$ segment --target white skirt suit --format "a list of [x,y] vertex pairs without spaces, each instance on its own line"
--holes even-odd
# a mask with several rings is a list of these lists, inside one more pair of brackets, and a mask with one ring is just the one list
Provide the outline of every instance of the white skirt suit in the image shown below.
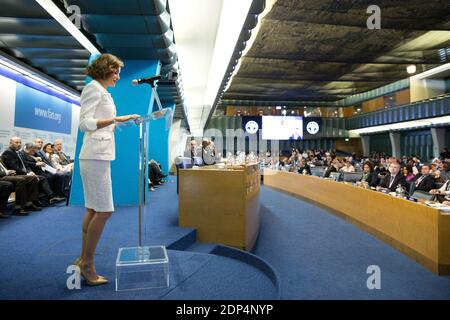
[[110,165],[110,161],[115,160],[114,124],[108,126],[97,130],[97,119],[112,118],[116,116],[116,108],[113,99],[107,90],[97,81],[93,80],[82,91],[80,104],[81,104],[79,128],[83,132],[85,132],[79,157],[80,169],[80,173],[82,180],[85,203],[85,207],[93,210],[97,212],[112,212],[114,211]]

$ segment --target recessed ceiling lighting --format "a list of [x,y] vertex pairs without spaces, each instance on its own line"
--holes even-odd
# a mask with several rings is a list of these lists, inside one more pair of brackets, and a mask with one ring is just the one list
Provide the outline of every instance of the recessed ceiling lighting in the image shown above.
[[415,73],[417,69],[415,65],[409,65],[407,68],[408,75],[409,74],[413,74]]

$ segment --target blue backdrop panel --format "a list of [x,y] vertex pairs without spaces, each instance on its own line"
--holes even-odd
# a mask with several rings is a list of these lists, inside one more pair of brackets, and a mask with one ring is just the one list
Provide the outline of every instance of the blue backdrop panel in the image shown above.
[[67,134],[71,134],[72,114],[72,108],[71,103],[21,84],[22,83],[17,83],[16,90],[16,100],[14,125],[18,127],[56,132]]
[[[113,186],[113,197],[115,205],[138,205],[138,199],[139,154],[139,126],[126,126],[118,128],[115,133],[116,153],[116,160],[111,162],[111,166]],[[108,89],[114,100],[117,110],[117,115],[133,114],[146,115],[153,107],[154,96],[149,85],[132,86],[131,81],[134,79],[143,78],[159,74],[160,68],[160,63],[156,60],[124,60],[124,66],[120,74],[121,80],[117,83],[115,88]],[[81,147],[84,134],[79,131],[77,141],[76,158],[71,191],[70,204],[75,205],[84,205],[84,200],[80,175],[79,174],[78,157]]]
[[[169,164],[169,143],[170,127],[166,128],[166,121],[165,117],[157,120],[150,122],[149,129],[149,159],[153,159],[161,164],[164,174],[168,174],[170,168],[168,168]],[[171,104],[164,104],[162,108],[171,108],[172,110],[170,122],[170,126],[172,123],[173,116],[175,109],[175,104],[173,103]],[[157,107],[155,102],[154,109],[155,111]]]

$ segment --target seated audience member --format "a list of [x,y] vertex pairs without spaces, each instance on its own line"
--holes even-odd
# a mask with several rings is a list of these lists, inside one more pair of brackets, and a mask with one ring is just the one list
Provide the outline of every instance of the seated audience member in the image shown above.
[[215,164],[215,159],[214,150],[212,146],[211,148],[211,142],[205,139],[202,142],[202,156],[203,164],[206,165],[211,165]]
[[430,173],[430,165],[426,164],[424,164],[421,169],[421,173],[416,176],[412,183],[413,189],[414,190],[423,191],[428,192],[434,188],[435,184],[434,178]]
[[[9,197],[14,190],[14,185],[12,182],[6,181],[2,181],[0,177],[0,219],[5,218],[9,218],[10,216],[4,213],[2,210],[5,210],[7,207]],[[0,175],[1,177],[1,172]]]
[[369,187],[375,187],[378,185],[379,177],[378,179],[378,174],[374,171],[372,163],[368,162],[365,162],[363,168],[363,175],[361,179],[359,184],[363,183],[361,182],[365,182],[367,183]]
[[450,162],[445,161],[442,165],[442,169],[440,173],[440,176],[444,181],[449,180],[450,180]]
[[415,176],[412,171],[412,167],[410,165],[406,165],[402,170],[404,176],[407,183],[411,183],[415,178]]
[[16,175],[16,170],[8,170],[0,160],[0,181],[4,181],[12,183],[14,186],[16,197],[15,203],[15,207],[12,214],[19,216],[25,216],[29,215],[29,211],[38,211],[42,208],[32,203],[38,201],[39,195],[39,190],[38,179],[36,176],[20,175]]
[[50,163],[51,166],[53,166],[53,164],[51,158],[54,152],[53,149],[53,145],[50,143],[46,143],[42,148],[42,152],[43,152]]
[[28,171],[22,158],[19,152],[22,146],[22,140],[18,137],[14,137],[10,139],[10,143],[9,148],[5,150],[1,156],[1,160],[2,160],[5,167],[9,170],[14,170],[16,173],[16,175],[27,175]]
[[450,198],[450,180],[447,180],[442,186],[441,188],[437,189],[432,189],[428,192],[431,194],[433,194],[437,196],[436,199],[437,201],[441,202],[446,200],[446,198]]
[[160,165],[154,160],[153,159],[149,161],[149,172],[150,186],[152,187],[155,185],[160,185],[164,183],[163,177],[164,178],[167,176],[162,173]]
[[324,176],[325,178],[329,178],[331,173],[334,172],[339,172],[341,165],[339,160],[335,158],[325,172]]
[[[62,198],[68,196],[68,192],[66,190],[70,184],[71,180],[71,172],[57,170],[55,174],[46,171],[47,174],[53,174],[56,178],[54,187],[52,187],[58,197]],[[57,169],[53,165],[49,157],[53,152],[52,144],[48,143],[43,147],[43,140],[40,138],[35,139],[35,140],[36,151],[35,156],[37,161],[43,161],[47,165],[52,168]]]
[[[61,183],[60,178],[64,179],[63,176],[54,175],[49,172],[44,171],[42,168],[45,167],[45,163],[43,161],[39,161],[34,157],[37,148],[34,143],[26,143],[24,148],[20,153],[25,164],[28,170],[30,170],[38,176],[41,190],[47,197],[47,201],[51,204],[58,201],[64,200],[64,197],[59,197],[54,190],[61,187]],[[58,190],[60,195],[63,195],[63,190]],[[40,158],[37,159],[41,160]]]
[[302,158],[300,161],[300,165],[298,169],[298,173],[305,175],[311,175],[311,170],[309,165],[307,164],[306,159]]
[[416,176],[418,173],[419,175],[418,164],[412,159],[414,158],[409,158],[407,164],[408,165],[410,165],[412,169],[413,174]]
[[377,165],[375,166],[374,171],[378,174],[383,176],[387,174],[388,172],[387,167],[388,167],[386,162],[385,159],[386,158],[381,157]]
[[441,172],[438,168],[438,164],[437,163],[433,163],[432,165],[431,163],[430,176],[432,176],[433,177],[435,182],[440,183],[446,182],[444,181],[446,180],[441,177]]
[[389,168],[389,172],[386,176],[382,184],[377,185],[377,190],[386,189],[387,189],[391,192],[395,192],[396,188],[400,185],[402,187],[406,190],[406,181],[404,177],[400,172],[400,166],[401,165],[396,162],[394,162],[390,164]]
[[43,147],[42,149],[45,154],[45,155],[50,162],[52,167],[55,168],[58,172],[67,173],[71,174],[73,166],[73,162],[66,165],[62,165],[60,156],[56,153],[54,149],[54,145],[50,143],[46,143]]
[[447,148],[443,148],[442,152],[440,154],[440,158],[443,160],[450,158],[450,149],[446,147]]
[[60,160],[59,163],[61,165],[66,166],[73,162],[74,161],[69,159],[71,158],[67,156],[62,150],[62,140],[58,139],[56,139],[53,145],[54,153],[57,154]]
[[345,159],[343,161],[344,164],[342,168],[340,169],[342,172],[353,173],[355,172],[355,168],[354,167],[349,160]]

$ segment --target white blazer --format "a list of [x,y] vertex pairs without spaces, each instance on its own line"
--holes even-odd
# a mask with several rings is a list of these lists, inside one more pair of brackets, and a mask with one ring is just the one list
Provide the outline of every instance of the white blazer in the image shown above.
[[83,139],[83,144],[80,152],[79,159],[102,160],[115,160],[115,147],[114,134],[115,124],[97,130],[97,119],[112,118],[116,116],[116,108],[113,100],[109,92],[97,81],[93,80],[83,89],[80,102],[81,106],[79,127],[82,132],[85,132]]

